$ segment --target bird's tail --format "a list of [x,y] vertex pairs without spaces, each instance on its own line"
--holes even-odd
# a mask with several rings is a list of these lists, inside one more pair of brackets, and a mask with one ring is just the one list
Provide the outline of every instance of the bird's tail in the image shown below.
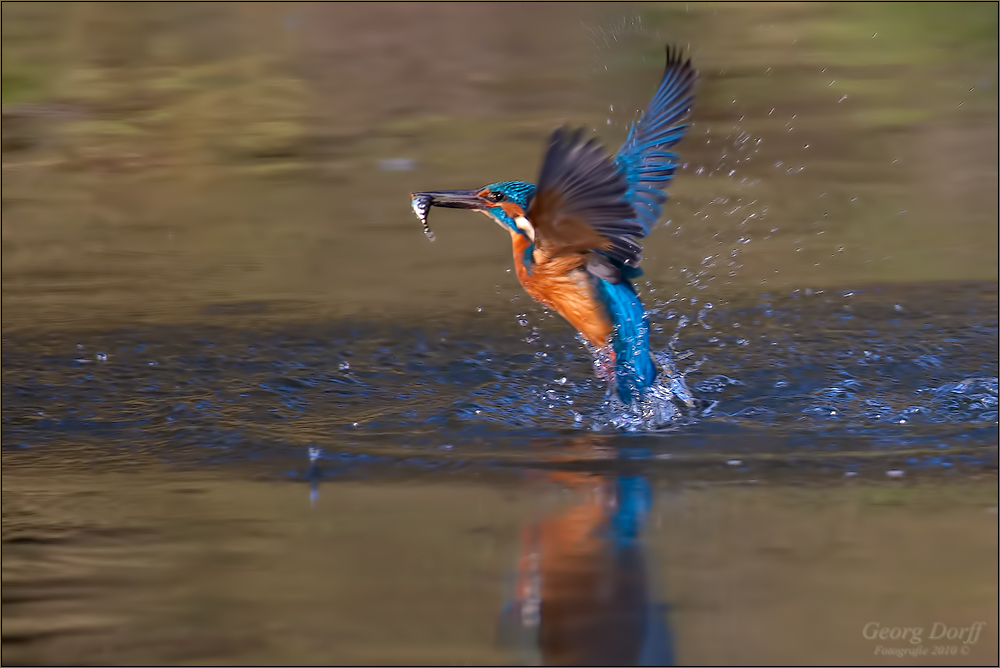
[[627,405],[640,398],[644,390],[653,384],[657,376],[657,369],[650,354],[648,317],[634,288],[627,280],[611,283],[602,279],[596,279],[599,294],[616,326],[612,338],[612,345],[615,355],[615,367],[616,387],[619,398]]

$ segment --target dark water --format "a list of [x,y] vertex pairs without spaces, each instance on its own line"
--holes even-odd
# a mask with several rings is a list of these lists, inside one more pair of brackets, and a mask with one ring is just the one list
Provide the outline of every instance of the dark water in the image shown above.
[[4,448],[27,456],[91,444],[104,450],[135,451],[167,461],[179,457],[215,462],[301,456],[309,446],[331,451],[331,467],[346,471],[372,461],[382,449],[389,458],[410,456],[432,468],[524,456],[540,457],[583,432],[611,437],[624,423],[626,431],[613,442],[663,455],[740,452],[818,457],[840,453],[846,457],[913,452],[906,464],[919,468],[977,463],[995,466],[997,411],[997,286],[968,283],[769,295],[748,306],[676,301],[652,304],[655,352],[672,355],[692,392],[707,404],[656,434],[644,435],[641,422],[623,423],[592,369],[592,358],[562,322],[538,306],[500,321],[488,316],[418,326],[362,321],[276,327],[152,327],[97,333],[5,338],[3,358]]
[[[3,3],[3,662],[22,664],[990,664],[997,661],[997,488],[998,388],[996,7],[987,3],[864,4],[201,4]],[[559,122],[589,123],[611,147],[655,86],[665,40],[688,44],[703,79],[665,221],[646,241],[642,289],[660,362],[674,364],[698,404],[665,427],[609,401],[588,354],[562,320],[529,301],[511,273],[507,238],[478,217],[443,211],[433,222],[438,241],[429,245],[408,208],[408,192],[533,177],[543,140]],[[919,628],[920,642],[889,636],[893,628]]]

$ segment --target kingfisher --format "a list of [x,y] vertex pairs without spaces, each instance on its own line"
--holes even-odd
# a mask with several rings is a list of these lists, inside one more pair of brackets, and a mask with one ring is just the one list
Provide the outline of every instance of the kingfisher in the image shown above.
[[614,371],[604,374],[626,406],[641,399],[659,374],[649,350],[649,319],[632,282],[641,275],[641,241],[657,224],[667,197],[665,190],[679,165],[678,155],[671,150],[685,135],[697,74],[688,56],[668,44],[664,74],[649,106],[631,126],[627,138],[612,158],[595,139],[585,139],[583,129],[558,128],[551,134],[536,184],[520,181],[499,181],[473,190],[442,190],[411,193],[411,203],[428,237],[434,240],[427,222],[430,207],[468,209],[482,213],[510,233],[514,264],[519,282],[533,299],[557,312],[576,329],[598,357],[610,360]]

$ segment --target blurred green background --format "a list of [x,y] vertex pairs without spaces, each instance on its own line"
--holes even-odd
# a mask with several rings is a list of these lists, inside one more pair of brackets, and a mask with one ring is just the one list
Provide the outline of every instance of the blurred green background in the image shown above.
[[613,150],[656,87],[666,41],[688,47],[701,74],[691,131],[680,147],[682,161],[665,217],[673,221],[649,237],[644,268],[658,296],[701,294],[717,299],[799,288],[849,287],[879,282],[997,279],[997,3],[597,3],[399,4],[3,2],[3,330],[206,320],[226,314],[286,318],[369,317],[424,318],[504,302],[519,290],[510,268],[508,237],[480,217],[445,211],[431,217],[439,242],[428,245],[409,209],[408,193],[417,189],[473,187],[503,178],[534,179],[545,138],[561,122],[587,123]]

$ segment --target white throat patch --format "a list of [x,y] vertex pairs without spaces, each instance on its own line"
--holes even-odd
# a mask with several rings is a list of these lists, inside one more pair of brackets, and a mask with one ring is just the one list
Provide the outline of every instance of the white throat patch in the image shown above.
[[535,239],[535,231],[532,225],[525,216],[521,216],[515,219],[516,226],[527,234],[533,243]]

